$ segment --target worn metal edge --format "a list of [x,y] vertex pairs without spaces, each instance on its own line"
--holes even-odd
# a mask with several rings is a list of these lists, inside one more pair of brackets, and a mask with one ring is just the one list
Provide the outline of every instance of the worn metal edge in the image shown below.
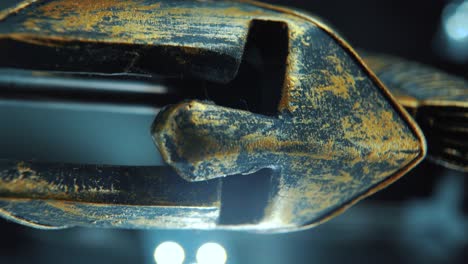
[[430,100],[424,100],[419,102],[419,106],[430,106],[439,107],[437,106],[446,107],[453,107],[468,108],[468,101],[460,101],[440,100],[432,100],[428,99]]
[[[7,220],[26,226],[38,229],[47,230],[57,230],[76,227],[86,227],[88,226],[76,225],[51,226],[29,221],[21,217],[17,216],[6,210],[0,207],[0,216]],[[102,207],[110,206],[123,207],[127,205],[122,204],[105,204],[89,202],[80,202],[56,199],[43,199],[21,198],[6,198],[0,197],[0,201],[7,202],[19,202],[38,201],[46,203],[50,202],[67,203],[73,203],[73,205],[91,206]],[[219,215],[221,208],[217,206],[204,207],[202,206],[175,206],[167,205],[169,206],[149,205],[141,205],[141,207],[150,208],[152,207],[157,208],[165,207],[163,208],[174,208],[210,210],[216,210]],[[195,228],[187,227],[182,229],[186,230],[198,230],[225,229],[221,226],[218,226],[218,222],[212,227],[201,228],[199,227]],[[180,229],[182,228],[160,226],[148,228],[151,229]],[[130,229],[123,227],[115,227],[121,229]]]
[[294,231],[299,231],[311,228],[323,223],[339,215],[361,200],[385,188],[400,178],[411,170],[424,159],[427,153],[427,144],[423,132],[407,111],[399,104],[394,96],[390,92],[383,83],[370,68],[351,46],[351,45],[329,27],[321,22],[308,15],[298,11],[292,10],[288,8],[250,0],[239,0],[242,2],[295,16],[314,24],[326,32],[351,55],[351,57],[357,61],[381,91],[383,96],[387,98],[390,104],[394,109],[407,124],[414,135],[419,140],[421,150],[418,156],[392,175],[388,176],[385,180],[371,187],[355,198],[349,201],[339,208],[333,211],[321,218],[309,224],[300,227],[290,228],[278,230],[274,230],[275,233],[289,232]]
[[24,0],[12,7],[4,9],[6,10],[0,11],[0,21],[4,20],[5,19],[9,16],[13,14],[18,12],[27,7],[35,2],[39,1],[41,0]]

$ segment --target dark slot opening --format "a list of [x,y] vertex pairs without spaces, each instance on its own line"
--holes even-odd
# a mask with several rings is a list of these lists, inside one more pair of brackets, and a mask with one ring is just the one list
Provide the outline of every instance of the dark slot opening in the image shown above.
[[276,115],[279,102],[281,98],[281,91],[283,86],[286,68],[286,60],[288,53],[288,32],[286,24],[279,22],[253,20],[249,32],[242,61],[237,75],[235,79],[226,85],[220,85],[212,82],[206,84],[207,95],[209,99],[220,105],[266,115]]
[[270,196],[272,182],[271,178],[273,174],[272,170],[268,169],[263,169],[250,175],[234,175],[229,177],[223,178],[222,194],[221,201],[221,212],[219,222],[219,224],[225,225],[246,224],[252,224],[257,223],[263,218]]
[[468,165],[468,147],[466,138],[468,137],[465,113],[467,112],[461,107],[448,107],[426,106],[419,108],[416,118],[417,123],[422,129],[428,144],[428,155],[437,159],[442,159],[442,160],[461,167]]
[[[168,104],[173,104],[185,99],[205,99],[203,87],[204,80],[192,73],[191,68],[203,69],[211,63],[216,63],[222,65],[226,68],[223,72],[210,72],[207,78],[222,80],[228,78],[235,71],[236,65],[233,58],[206,51],[206,52],[191,56],[187,55],[188,62],[180,63],[181,58],[185,58],[182,48],[157,46],[151,47],[137,44],[133,45],[71,42],[54,46],[40,45],[5,39],[1,39],[0,44],[0,76],[1,98],[16,98],[43,101],[67,101],[99,103],[129,104],[133,105],[140,104],[161,107]],[[167,92],[162,93],[149,89],[145,92],[137,91],[130,87],[135,85],[160,86],[166,88]],[[113,87],[122,86],[126,83],[132,84],[126,89],[96,89],[91,83],[88,90],[81,89],[88,82],[99,82],[100,86]],[[21,81],[11,80],[13,76],[19,77]]]
[[[0,63],[0,67],[26,69],[31,71],[23,74],[22,78],[29,78],[33,81],[20,84],[29,86],[27,90],[20,90],[17,85],[0,80],[2,88],[2,97],[53,99],[95,102],[100,101],[126,104],[150,104],[158,107],[188,99],[210,100],[220,105],[267,115],[275,115],[280,98],[285,75],[286,59],[288,51],[288,36],[286,24],[279,22],[252,20],[241,63],[236,74],[237,65],[234,58],[206,50],[191,51],[178,47],[151,47],[139,45],[122,45],[99,43],[85,43],[75,42],[53,46],[44,46],[5,39],[0,41],[0,57],[4,58]],[[76,89],[76,83],[85,78],[87,80],[97,79],[108,82],[111,87],[113,82],[121,82],[126,79],[133,81],[166,86],[169,91],[165,94],[146,93],[117,90],[107,90],[89,89],[85,92],[81,89]],[[70,78],[75,82],[60,82],[61,87],[50,87],[39,85],[33,80],[39,77],[43,78],[46,83],[48,78],[54,81]],[[0,74],[9,75],[4,69]]]

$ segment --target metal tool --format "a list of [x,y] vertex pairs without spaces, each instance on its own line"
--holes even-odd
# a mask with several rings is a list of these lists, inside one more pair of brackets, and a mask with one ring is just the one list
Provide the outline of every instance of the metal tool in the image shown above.
[[400,104],[406,108],[416,120],[418,124],[422,129],[429,145],[428,152],[429,159],[448,168],[468,173],[468,81],[459,77],[450,75],[427,66],[386,55],[379,55],[362,53],[366,62],[390,90]]
[[315,226],[342,212],[361,199],[394,182],[421,161],[426,151],[424,136],[415,122],[350,46],[330,28],[306,13],[256,2],[114,0],[88,1],[55,0],[51,1],[27,1],[0,14],[0,71],[1,99],[20,107],[25,104],[78,104],[82,107],[139,107],[157,115],[150,131],[166,166],[127,166],[71,164],[5,160],[0,165],[0,212],[5,217],[23,224],[40,228],[59,228],[77,226],[139,228],[182,228],[252,230],[266,232],[292,231]]

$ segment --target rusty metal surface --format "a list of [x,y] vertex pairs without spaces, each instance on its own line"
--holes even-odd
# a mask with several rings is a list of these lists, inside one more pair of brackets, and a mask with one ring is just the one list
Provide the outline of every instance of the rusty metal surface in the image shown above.
[[[205,101],[185,101],[166,108],[157,117],[152,130],[155,141],[165,161],[192,185],[194,181],[209,183],[225,176],[236,177],[266,168],[271,169],[273,186],[259,222],[228,225],[216,222],[216,228],[280,231],[297,230],[318,224],[338,214],[356,202],[395,181],[418,163],[425,156],[425,142],[419,129],[411,118],[363,63],[351,47],[323,24],[306,14],[255,2],[200,1],[153,1],[137,0],[125,1],[113,0],[91,1],[58,0],[54,1],[39,1],[4,19],[0,24],[0,44],[25,50],[32,46],[39,47],[38,59],[20,61],[10,57],[4,63],[9,67],[36,67],[39,62],[44,69],[75,67],[68,70],[86,69],[94,65],[72,63],[73,56],[63,58],[63,54],[79,54],[83,62],[93,58],[98,66],[114,62],[117,54],[122,66],[116,65],[119,71],[131,71],[137,68],[165,74],[175,73],[220,83],[227,83],[234,79],[241,64],[249,30],[256,21],[280,23],[287,31],[288,46],[283,86],[276,113],[269,115],[221,106]],[[2,209],[7,212],[13,211],[22,212],[22,206],[43,208],[47,201],[19,200],[13,194],[22,190],[8,191],[14,179],[1,184]],[[74,211],[75,218],[63,218],[73,225],[98,225],[85,217],[86,212],[108,215],[112,218],[120,218],[94,204],[87,204],[87,210]],[[145,212],[139,215],[144,219],[153,219],[151,226],[163,228],[179,228],[181,223],[154,219],[157,215]],[[31,221],[40,224],[51,220],[38,213],[29,215]],[[149,66],[141,61],[140,54],[151,50],[153,64]],[[132,215],[134,207],[128,206],[126,213],[116,215]],[[8,179],[8,173],[4,170],[0,177]],[[73,203],[82,206],[78,196]],[[186,221],[190,221],[192,214],[186,213]],[[75,194],[75,190],[68,189],[67,195]],[[120,226],[111,222],[103,226]],[[44,198],[54,201],[62,198]],[[112,208],[116,202],[108,202]],[[61,179],[61,174],[52,174]],[[191,228],[201,228],[195,224]]]
[[447,74],[439,70],[416,63],[385,55],[363,54],[365,60],[378,76],[388,87],[397,99],[414,117],[423,130],[429,146],[428,152],[429,158],[440,164],[452,169],[468,172],[468,154],[467,150],[468,142],[468,83],[465,79]]

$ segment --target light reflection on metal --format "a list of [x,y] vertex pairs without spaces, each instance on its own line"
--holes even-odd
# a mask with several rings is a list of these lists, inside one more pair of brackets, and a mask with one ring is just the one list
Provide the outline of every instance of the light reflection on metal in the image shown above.
[[197,251],[196,257],[197,263],[198,264],[222,264],[226,263],[227,259],[227,255],[226,251],[222,245],[218,244],[219,243],[210,242],[203,244]]
[[182,264],[185,258],[185,253],[183,248],[178,243],[170,241],[167,241],[162,243],[157,246],[154,252],[154,258],[156,263],[159,264]]
[[16,69],[5,69],[0,68],[0,85],[14,84],[17,90],[24,89],[32,90],[38,88],[52,91],[56,90],[59,91],[64,87],[68,87],[71,91],[106,92],[110,92],[114,93],[121,92],[147,94],[166,94],[170,92],[166,86],[154,82],[129,80],[121,79],[117,81],[113,80],[109,80],[109,77],[121,77],[136,78],[145,78],[150,79],[146,75],[138,74],[131,74],[123,73],[117,74],[89,73],[82,72],[66,73],[61,72],[31,71]]

